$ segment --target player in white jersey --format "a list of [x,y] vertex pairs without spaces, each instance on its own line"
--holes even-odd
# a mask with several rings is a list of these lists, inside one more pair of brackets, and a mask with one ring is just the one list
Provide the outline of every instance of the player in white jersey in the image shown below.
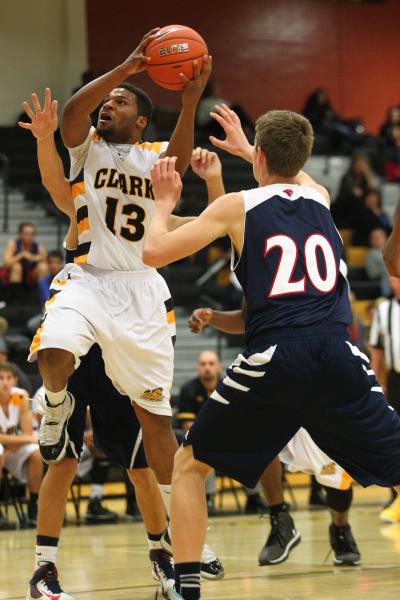
[[[193,146],[195,110],[211,70],[211,58],[205,55],[203,72],[195,65],[195,80],[190,81],[182,75],[185,85],[182,95],[182,110],[175,130],[168,145],[142,143],[142,135],[151,118],[151,103],[145,93],[123,81],[145,68],[144,47],[159,34],[157,29],[147,34],[133,53],[124,63],[80,89],[64,107],[61,130],[64,143],[70,150],[72,179],[83,169],[83,180],[75,182],[74,190],[80,239],[75,264],[68,264],[55,283],[55,293],[47,304],[44,320],[32,343],[30,360],[37,355],[46,393],[45,415],[40,427],[40,442],[42,455],[47,462],[62,461],[68,441],[66,426],[74,406],[74,399],[66,390],[68,380],[79,363],[79,357],[85,355],[95,342],[101,347],[107,374],[117,389],[131,399],[142,427],[147,460],[155,472],[168,511],[173,460],[177,445],[171,427],[170,391],[173,367],[174,316],[171,297],[165,282],[155,269],[145,267],[141,259],[144,234],[153,212],[153,197],[149,168],[163,152],[175,156],[177,169],[183,173],[190,162]],[[102,103],[96,131],[91,130],[90,114]],[[34,105],[35,112],[41,108]]]

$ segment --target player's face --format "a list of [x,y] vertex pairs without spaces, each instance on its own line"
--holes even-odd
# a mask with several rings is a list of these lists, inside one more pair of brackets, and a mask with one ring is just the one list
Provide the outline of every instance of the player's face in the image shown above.
[[4,398],[9,396],[11,389],[15,384],[15,376],[10,371],[4,370],[0,370],[0,396]]
[[136,96],[131,92],[123,88],[116,88],[105,98],[100,111],[96,131],[105,139],[113,143],[132,143],[135,141],[139,141],[142,130],[137,126],[138,114],[138,110]]

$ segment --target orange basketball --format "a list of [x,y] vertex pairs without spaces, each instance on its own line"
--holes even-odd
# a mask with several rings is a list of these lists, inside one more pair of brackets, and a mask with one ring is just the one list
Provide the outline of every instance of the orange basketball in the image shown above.
[[203,58],[204,54],[208,54],[207,46],[203,38],[194,30],[188,27],[177,25],[171,25],[162,28],[158,33],[156,38],[149,43],[144,52],[145,55],[151,58],[151,62],[146,67],[149,75],[156,83],[162,87],[173,90],[180,90],[185,87],[178,73],[183,73],[190,79],[194,78],[193,60],[197,59],[201,70],[203,66]]

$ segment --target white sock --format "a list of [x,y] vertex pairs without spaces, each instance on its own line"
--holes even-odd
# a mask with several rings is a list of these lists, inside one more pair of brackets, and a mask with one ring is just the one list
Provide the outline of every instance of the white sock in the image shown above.
[[102,498],[104,493],[104,486],[101,484],[92,484],[91,487],[91,491],[90,498]]
[[56,563],[57,552],[58,548],[57,546],[36,545],[35,556],[35,570],[42,566],[46,562],[50,562],[54,564]]
[[57,392],[54,392],[49,390],[45,387],[44,387],[47,400],[50,405],[55,406],[60,404],[64,401],[66,393],[67,387],[65,387],[61,390]]
[[167,515],[169,519],[170,514],[171,494],[171,485],[162,484],[158,484],[159,489],[162,497],[167,514]]

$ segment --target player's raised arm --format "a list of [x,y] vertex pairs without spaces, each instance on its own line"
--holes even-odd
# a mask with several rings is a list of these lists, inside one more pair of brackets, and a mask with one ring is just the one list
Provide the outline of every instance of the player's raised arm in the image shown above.
[[383,257],[389,274],[394,277],[400,277],[400,199],[399,201],[396,210],[393,227],[392,231],[383,249]]
[[226,140],[221,140],[213,136],[209,138],[213,145],[229,153],[240,157],[250,163],[253,163],[254,146],[250,144],[242,128],[238,115],[225,104],[215,106],[216,111],[209,114],[222,126],[226,135]]
[[155,211],[146,235],[143,256],[144,264],[155,267],[160,267],[190,255],[196,252],[218,238],[229,234],[238,252],[241,252],[243,236],[244,204],[241,193],[228,194],[219,198],[212,204],[196,219],[173,231],[168,231],[168,224],[169,218],[181,194],[182,183],[178,173],[174,169],[176,157],[159,159],[152,168],[152,180],[156,201]]
[[146,34],[133,52],[124,62],[105,74],[89,83],[76,92],[65,105],[62,117],[61,128],[61,132],[63,140],[66,146],[70,148],[76,147],[82,144],[85,140],[88,134],[91,124],[90,115],[110,92],[114,88],[123,81],[129,77],[144,70],[146,64],[150,59],[144,56],[144,50],[147,44],[152,41],[160,28],[155,28]]
[[69,181],[65,177],[63,164],[57,150],[54,138],[54,134],[58,127],[58,118],[57,114],[58,104],[57,100],[51,100],[51,89],[46,87],[43,110],[36,93],[31,94],[32,106],[27,102],[23,102],[23,107],[31,121],[30,123],[21,122],[17,123],[20,127],[31,131],[37,142],[37,158],[43,184],[51,196],[54,203],[62,212],[70,217],[75,217],[75,213],[74,208]]
[[194,67],[194,79],[190,80],[183,74],[180,75],[185,85],[182,95],[182,107],[178,121],[169,143],[165,156],[176,156],[176,170],[182,175],[186,170],[191,160],[194,142],[194,128],[196,109],[210,75],[212,67],[212,57],[205,54],[203,68],[201,72],[197,60],[193,61]]

